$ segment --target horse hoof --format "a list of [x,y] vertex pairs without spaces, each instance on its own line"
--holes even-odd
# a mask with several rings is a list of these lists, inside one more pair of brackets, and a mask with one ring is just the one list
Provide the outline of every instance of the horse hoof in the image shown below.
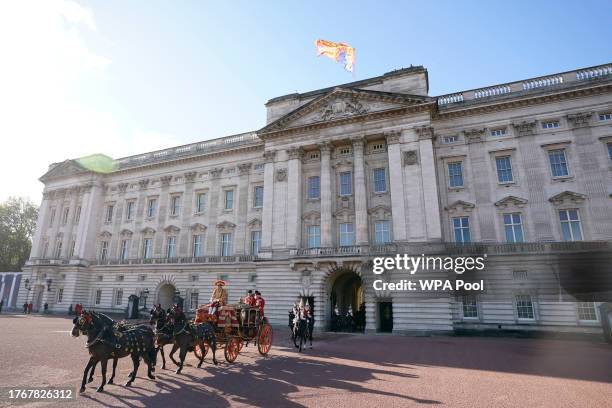
[[148,375],[148,378],[154,380],[157,378],[153,375]]
[[84,393],[86,390],[86,388],[85,387],[81,387],[79,391],[80,393]]
[[130,387],[132,383],[133,382],[129,381],[125,384],[125,387]]
[[101,386],[97,388],[96,391],[99,392],[103,392],[104,390],[105,389]]
[[218,365],[218,361],[214,360],[214,365]]
[[181,372],[180,368],[179,370],[178,368],[175,372],[175,374],[180,374]]
[[197,368],[201,368],[202,364],[203,363],[199,363],[197,366]]

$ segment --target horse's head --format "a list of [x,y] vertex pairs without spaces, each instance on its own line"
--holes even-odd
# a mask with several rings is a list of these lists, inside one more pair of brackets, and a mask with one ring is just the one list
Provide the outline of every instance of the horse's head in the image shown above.
[[95,327],[93,321],[93,317],[91,313],[84,311],[81,314],[73,319],[73,327],[71,333],[72,337],[78,337],[80,333],[86,334]]

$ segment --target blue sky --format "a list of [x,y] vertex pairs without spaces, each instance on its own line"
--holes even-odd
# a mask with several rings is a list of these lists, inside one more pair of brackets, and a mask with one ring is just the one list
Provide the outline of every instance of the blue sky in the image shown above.
[[[265,121],[265,102],[271,98],[296,91],[302,92],[375,76],[413,64],[428,68],[431,96],[578,68],[612,62],[612,1],[574,3],[519,1],[512,2],[392,1],[317,2],[313,1],[158,1],[56,0],[41,2],[3,2],[0,8],[0,45],[10,57],[0,78],[0,86],[7,90],[0,98],[0,108],[6,108],[9,123],[0,123],[0,132],[14,136],[2,143],[18,153],[13,160],[0,165],[3,178],[16,165],[23,170],[2,185],[0,200],[9,195],[25,195],[38,202],[43,187],[37,180],[49,163],[97,152],[117,157],[261,128]],[[350,43],[358,51],[355,77],[327,58],[316,58],[314,42],[317,38]]]

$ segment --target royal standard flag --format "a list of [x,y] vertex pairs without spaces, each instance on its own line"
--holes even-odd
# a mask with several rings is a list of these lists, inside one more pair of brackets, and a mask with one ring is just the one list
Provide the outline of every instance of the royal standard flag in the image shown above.
[[343,43],[337,43],[320,39],[315,42],[317,49],[317,56],[324,55],[344,65],[344,69],[353,73],[355,62],[355,49],[347,44]]

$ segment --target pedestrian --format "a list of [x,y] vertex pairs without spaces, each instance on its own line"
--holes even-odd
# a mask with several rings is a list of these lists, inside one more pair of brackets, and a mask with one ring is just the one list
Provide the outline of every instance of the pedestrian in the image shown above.
[[48,308],[49,306],[47,302],[45,302],[44,307],[44,314],[47,314],[48,312]]
[[76,303],[74,311],[76,316],[80,316],[80,315],[82,311],[82,307],[80,303]]
[[4,299],[0,299],[0,312],[1,314],[2,310]]
[[32,313],[33,305],[33,304],[34,303],[30,302],[27,307],[28,310],[27,313],[30,314]]
[[23,305],[23,313],[26,314],[27,312],[28,307],[28,303],[26,301]]
[[73,309],[72,304],[70,304],[68,310],[68,315],[73,315]]

